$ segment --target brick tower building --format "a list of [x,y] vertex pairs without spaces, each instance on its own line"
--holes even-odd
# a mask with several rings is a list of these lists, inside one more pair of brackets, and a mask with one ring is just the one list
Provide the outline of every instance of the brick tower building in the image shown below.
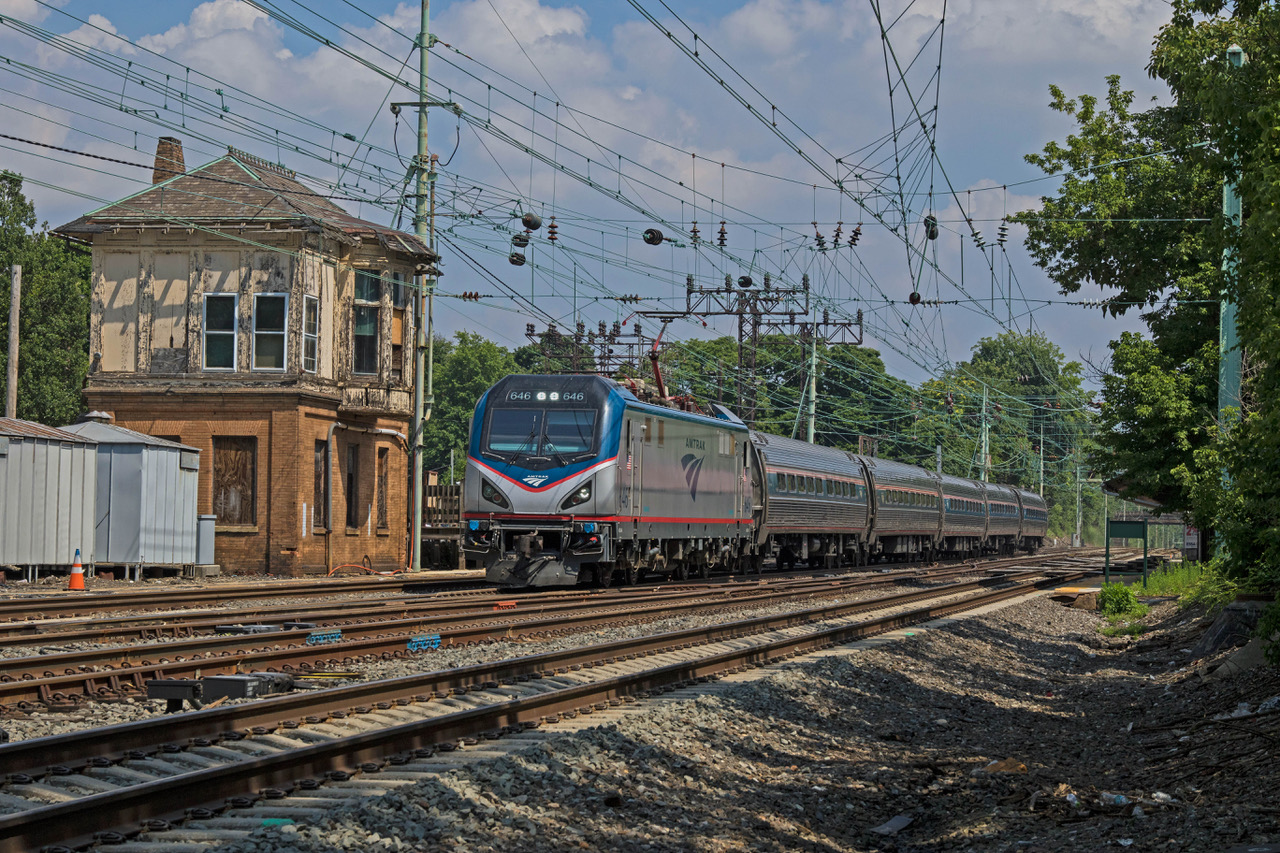
[[415,275],[438,260],[418,237],[353,217],[297,180],[296,173],[234,149],[213,162],[186,172],[180,141],[164,137],[158,147],[152,187],[66,224],[57,232],[92,246],[91,367],[85,391],[89,407],[111,413],[120,426],[201,448],[199,512],[216,515],[215,555],[226,572],[304,575],[366,560],[375,568],[405,567],[408,559],[410,471],[407,440],[411,415],[416,324],[411,295]]

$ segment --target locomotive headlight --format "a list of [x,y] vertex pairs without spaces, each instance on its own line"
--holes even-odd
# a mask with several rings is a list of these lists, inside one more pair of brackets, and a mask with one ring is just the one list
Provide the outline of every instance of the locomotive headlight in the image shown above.
[[482,483],[481,494],[484,499],[503,508],[508,508],[510,505],[508,500],[504,494],[488,480],[482,478]]
[[560,509],[567,510],[587,502],[592,497],[592,483],[589,481],[581,486],[567,497],[562,503]]

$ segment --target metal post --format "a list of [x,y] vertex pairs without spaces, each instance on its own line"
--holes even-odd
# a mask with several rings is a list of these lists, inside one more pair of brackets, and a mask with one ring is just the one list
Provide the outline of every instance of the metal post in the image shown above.
[[816,414],[817,363],[817,352],[816,348],[817,332],[816,315],[815,321],[811,330],[811,348],[809,382],[808,418],[807,439],[812,444],[815,440]]
[[17,405],[18,372],[20,321],[21,283],[22,267],[14,263],[12,267],[11,290],[11,301],[9,319],[8,357],[7,370],[7,390],[5,410],[5,418],[16,418]]
[[[1238,275],[1238,253],[1235,240],[1229,237],[1224,248],[1222,266],[1225,281],[1220,303],[1218,412],[1220,429],[1225,432],[1229,426],[1225,409],[1233,407],[1239,410],[1241,385],[1241,355],[1238,336],[1236,307],[1230,296],[1230,290]],[[1223,187],[1223,215],[1228,228],[1238,229],[1242,222],[1242,207],[1235,174],[1227,174]],[[1246,59],[1241,46],[1233,45],[1226,51],[1231,65],[1238,69],[1242,67]],[[1225,466],[1220,477],[1224,487],[1230,484],[1230,476]],[[1215,551],[1223,553],[1222,537],[1216,536]]]
[[[420,571],[422,564],[421,541],[423,517],[423,444],[425,422],[430,416],[432,401],[429,385],[424,392],[424,375],[430,370],[430,360],[427,353],[432,332],[429,304],[436,282],[420,273],[415,302],[417,318],[415,341],[414,412],[412,431],[413,497],[413,529],[411,535],[411,571]],[[420,33],[417,41],[420,57],[420,72],[419,83],[417,173],[414,223],[416,236],[434,238],[428,232],[429,226],[426,215],[428,134],[427,127],[427,101],[429,46],[429,0],[422,0]],[[427,330],[423,329],[424,314],[427,321]],[[424,288],[427,293],[427,305],[424,305]]]
[[988,482],[989,450],[989,442],[987,418],[987,407],[988,395],[987,388],[984,384],[984,391],[981,421],[981,478],[983,482]]
[[1080,548],[1083,544],[1082,535],[1082,475],[1080,462],[1077,460],[1076,470],[1077,490],[1076,510],[1076,518],[1075,546]]
[[1039,448],[1040,452],[1039,485],[1039,493],[1040,497],[1044,497],[1044,428],[1042,422],[1040,433],[1040,443]]
[[936,445],[936,469],[938,474],[942,475],[942,444],[940,443]]
[[1104,531],[1106,539],[1105,548],[1104,577],[1104,584],[1109,584],[1110,553],[1111,549],[1111,523],[1109,518],[1104,517]]
[[1149,519],[1148,517],[1144,517],[1143,522],[1143,541],[1144,545],[1143,568],[1143,587],[1145,591],[1147,586],[1148,564]]
[[[1237,327],[1236,307],[1230,296],[1230,287],[1238,275],[1238,251],[1234,240],[1229,238],[1223,252],[1222,269],[1226,280],[1220,306],[1219,353],[1220,357],[1218,406],[1222,427],[1226,428],[1226,419],[1222,412],[1229,407],[1240,407],[1241,363]],[[1235,174],[1229,174],[1223,182],[1223,215],[1228,228],[1239,228],[1242,220],[1242,208]],[[1232,45],[1227,51],[1229,60],[1234,67],[1241,68],[1245,61],[1243,50],[1237,45]]]

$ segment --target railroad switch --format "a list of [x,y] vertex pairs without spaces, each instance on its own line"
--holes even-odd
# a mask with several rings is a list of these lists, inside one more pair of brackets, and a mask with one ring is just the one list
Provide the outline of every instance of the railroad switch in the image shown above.
[[206,703],[222,699],[252,699],[274,694],[290,692],[294,686],[293,676],[285,673],[263,672],[240,675],[212,676],[201,679],[156,679],[147,681],[147,698],[152,699],[163,699],[167,701],[166,713],[180,712],[188,701],[197,710]]

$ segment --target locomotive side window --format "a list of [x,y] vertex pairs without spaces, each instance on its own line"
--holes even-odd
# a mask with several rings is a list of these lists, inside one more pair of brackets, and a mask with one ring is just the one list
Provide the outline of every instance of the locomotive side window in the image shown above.
[[657,438],[657,443],[659,447],[663,447],[665,440],[665,420],[662,419],[658,419],[657,424],[657,429],[658,433]]
[[648,417],[644,417],[644,436],[643,441],[646,443],[652,443],[652,418]]
[[796,479],[794,474],[787,474],[788,484],[788,490],[792,492],[796,492]]

